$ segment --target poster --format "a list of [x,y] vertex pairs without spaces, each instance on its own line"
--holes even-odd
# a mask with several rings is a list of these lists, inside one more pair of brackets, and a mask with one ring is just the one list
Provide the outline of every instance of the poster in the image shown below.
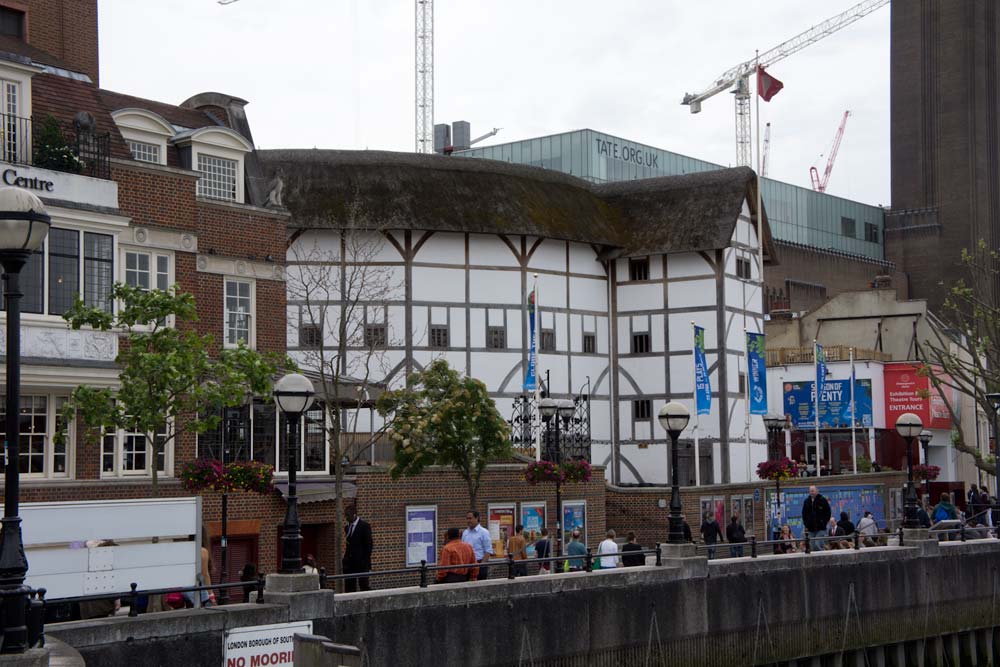
[[746,332],[746,346],[747,362],[749,373],[749,385],[748,389],[750,405],[750,415],[764,415],[768,413],[766,382],[766,368],[765,337],[764,333],[756,333]]
[[546,506],[544,502],[537,503],[522,503],[521,507],[520,522],[524,529],[524,536],[528,544],[527,550],[529,558],[535,558],[534,542],[541,538],[541,529],[546,526]]
[[884,367],[885,393],[886,427],[893,428],[898,418],[906,412],[912,412],[920,418],[926,429],[951,429],[951,419],[945,402],[942,396],[931,388],[931,379],[920,372],[920,365],[902,363],[904,364],[888,364]]
[[406,566],[419,566],[424,559],[429,564],[436,563],[437,507],[438,506],[407,506],[405,512],[406,540]]
[[488,521],[487,525],[493,545],[495,557],[506,557],[506,539],[514,533],[514,529],[516,513],[516,504],[492,504],[488,506]]
[[587,539],[586,522],[586,500],[579,500],[577,501],[563,501],[563,534],[565,543],[569,543],[572,531],[578,529],[581,531],[583,542],[586,546]]
[[[882,485],[836,486],[818,485],[818,491],[829,501],[832,517],[839,520],[841,512],[847,512],[851,521],[856,525],[866,511],[871,511],[879,530],[887,527],[886,516],[885,490]],[[800,538],[803,533],[801,513],[803,503],[809,492],[809,486],[783,487],[781,513],[784,523],[789,525],[795,538]],[[766,489],[768,514],[776,514],[777,507],[774,488]]]
[[[851,428],[851,411],[850,380],[832,380],[824,383],[819,405],[821,428]],[[815,428],[814,382],[786,382],[783,387],[784,399],[784,413],[790,416],[793,426],[802,429],[810,429]],[[857,417],[856,426],[860,428],[869,428],[873,426],[872,389],[871,379],[857,379],[855,386],[855,402]]]
[[726,524],[726,520],[725,516],[726,508],[725,498],[721,496],[717,497],[704,497],[700,498],[700,508],[699,523],[697,527],[692,527],[694,532],[700,529],[701,522],[704,521],[706,514],[710,514],[714,516],[717,523],[719,523],[720,527],[724,528]]

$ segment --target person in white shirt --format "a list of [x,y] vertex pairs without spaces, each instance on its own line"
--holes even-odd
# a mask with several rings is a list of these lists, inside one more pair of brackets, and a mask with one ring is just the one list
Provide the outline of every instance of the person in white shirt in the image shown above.
[[865,546],[875,546],[874,537],[878,531],[877,524],[870,511],[865,511],[863,517],[859,522],[857,526],[857,531],[862,537],[863,542]]
[[608,530],[606,534],[606,539],[600,543],[598,550],[598,560],[600,569],[611,569],[621,567],[621,563],[619,555],[619,549],[615,539],[616,534],[614,530]]

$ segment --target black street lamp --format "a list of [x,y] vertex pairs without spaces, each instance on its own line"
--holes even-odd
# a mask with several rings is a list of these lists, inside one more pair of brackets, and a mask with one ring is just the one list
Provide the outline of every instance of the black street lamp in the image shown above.
[[929,465],[929,444],[934,436],[930,430],[922,430],[918,437],[921,444],[924,465]]
[[[560,404],[555,400],[547,397],[539,401],[539,410],[542,419],[546,426],[546,439],[550,435],[552,422],[555,421],[555,464],[558,468],[561,464],[560,431],[560,419],[553,419],[560,411]],[[556,487],[556,545],[555,556],[562,556],[561,486],[558,474],[555,481]]]
[[[773,413],[769,413],[763,416],[763,421],[769,435],[769,439],[773,440],[773,448],[778,451],[778,435],[784,430],[785,420],[782,416]],[[780,478],[776,482],[776,514],[774,518],[777,519],[777,525],[772,526],[772,536],[776,534],[780,534],[781,510]]]
[[24,584],[28,566],[24,552],[19,511],[20,369],[20,303],[22,296],[19,285],[19,274],[33,252],[41,247],[49,229],[50,219],[40,199],[26,190],[9,187],[0,189],[0,257],[5,285],[6,319],[6,431],[4,510],[0,532],[0,599],[3,605],[3,634],[1,654],[22,653],[28,648],[28,634],[26,624],[26,609],[29,604],[29,589]]
[[680,402],[670,401],[659,412],[658,419],[660,424],[669,435],[671,441],[670,449],[671,494],[670,507],[668,544],[684,544],[684,537],[682,507],[680,498],[678,476],[678,463],[677,442],[680,434],[686,427],[690,418],[689,410]]
[[896,420],[896,431],[906,440],[907,483],[904,501],[904,517],[903,528],[912,529],[920,527],[917,517],[917,498],[913,478],[913,471],[911,451],[914,438],[918,437],[923,429],[923,425],[920,417],[912,413],[905,413]]
[[298,574],[303,572],[302,561],[300,524],[297,507],[296,485],[298,429],[302,414],[310,407],[314,399],[315,391],[312,382],[302,374],[292,373],[284,376],[274,385],[273,393],[277,406],[285,415],[287,424],[286,435],[286,462],[288,477],[287,507],[282,532],[282,548],[280,572],[284,574]]
[[[223,409],[222,436],[222,442],[220,454],[222,466],[225,470],[227,455],[231,446],[245,443],[246,429],[243,412],[245,406],[250,404],[250,398],[248,395],[243,407],[227,407]],[[221,550],[220,583],[226,583],[228,575],[228,491],[223,490],[221,501],[221,533],[220,544]],[[219,590],[219,604],[227,604],[229,600],[229,588],[224,587]]]

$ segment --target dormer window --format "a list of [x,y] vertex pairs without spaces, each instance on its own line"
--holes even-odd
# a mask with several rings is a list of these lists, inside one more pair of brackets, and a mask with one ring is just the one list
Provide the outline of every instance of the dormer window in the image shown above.
[[167,120],[155,113],[140,108],[125,108],[113,112],[112,116],[123,138],[127,143],[134,160],[147,163],[163,165],[167,164],[166,153],[168,140],[176,134],[176,130]]
[[0,35],[11,37],[24,40],[24,24],[25,12],[6,7],[0,7]]
[[203,177],[198,181],[197,194],[204,197],[233,201],[237,201],[238,172],[239,161],[202,153],[201,153],[198,156],[197,170],[201,172]]
[[240,134],[228,128],[217,126],[213,126],[192,130],[185,130],[172,137],[171,142],[178,147],[181,165],[201,173],[196,192],[198,197],[208,199],[239,203],[243,203],[245,190],[244,163],[245,155],[253,150],[253,146]]

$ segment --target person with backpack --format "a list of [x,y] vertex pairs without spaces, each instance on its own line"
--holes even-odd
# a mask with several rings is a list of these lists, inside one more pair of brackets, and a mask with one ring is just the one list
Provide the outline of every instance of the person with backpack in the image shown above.
[[706,512],[704,516],[704,520],[700,528],[700,532],[704,543],[707,547],[708,559],[714,559],[716,548],[717,543],[723,541],[723,536],[720,528],[714,516],[711,512]]
[[937,523],[946,520],[957,520],[958,516],[956,508],[951,502],[951,497],[949,493],[943,492],[940,497],[940,501],[935,507],[931,517],[933,523]]
[[733,545],[739,544],[741,546],[730,546],[731,557],[744,557],[744,548],[742,545],[747,542],[746,534],[746,530],[739,520],[738,514],[734,513],[731,518],[731,523],[727,526],[726,537],[727,541]]

